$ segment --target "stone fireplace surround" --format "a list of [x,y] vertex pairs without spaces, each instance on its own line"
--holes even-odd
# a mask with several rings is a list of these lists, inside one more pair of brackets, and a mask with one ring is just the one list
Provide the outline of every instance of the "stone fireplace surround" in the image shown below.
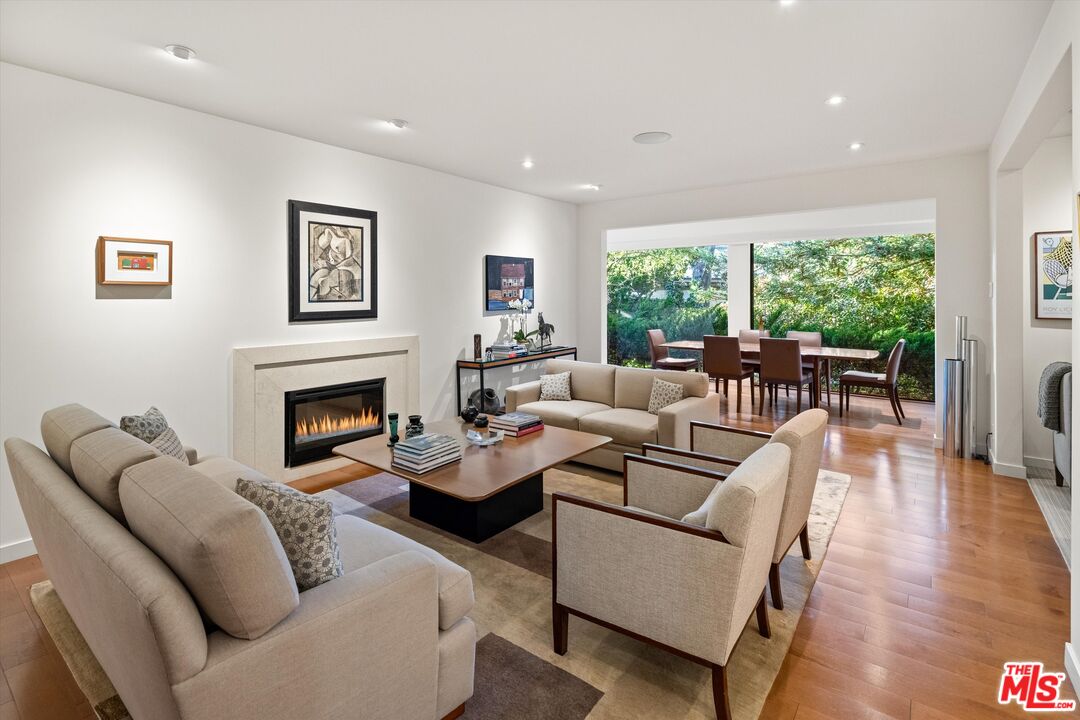
[[405,336],[319,343],[237,348],[233,350],[232,379],[232,456],[238,461],[254,468],[278,481],[290,481],[347,465],[351,461],[335,458],[287,469],[284,464],[285,392],[373,378],[385,377],[385,412],[399,412],[402,417],[419,411],[419,336]]

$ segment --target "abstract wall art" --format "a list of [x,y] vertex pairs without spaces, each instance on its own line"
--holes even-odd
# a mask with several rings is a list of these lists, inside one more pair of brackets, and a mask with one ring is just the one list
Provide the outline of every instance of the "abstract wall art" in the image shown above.
[[97,282],[102,285],[154,285],[163,286],[172,284],[172,241],[109,237],[102,236],[97,239],[96,258]]
[[1035,315],[1037,319],[1054,319],[1069,320],[1072,316],[1072,270],[1073,264],[1072,235],[1071,231],[1037,232],[1033,237],[1033,269],[1035,277]]
[[288,204],[289,251],[289,322],[367,319],[377,318],[377,212],[291,200]]

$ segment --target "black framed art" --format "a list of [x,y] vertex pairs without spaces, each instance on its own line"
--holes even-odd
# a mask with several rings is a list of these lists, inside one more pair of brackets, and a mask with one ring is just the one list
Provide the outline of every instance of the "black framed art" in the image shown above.
[[372,211],[306,202],[288,200],[289,322],[372,319],[377,317],[377,213]]
[[530,258],[490,255],[485,255],[485,311],[490,312],[504,311],[509,309],[509,301],[527,299],[535,307],[534,272],[534,260]]

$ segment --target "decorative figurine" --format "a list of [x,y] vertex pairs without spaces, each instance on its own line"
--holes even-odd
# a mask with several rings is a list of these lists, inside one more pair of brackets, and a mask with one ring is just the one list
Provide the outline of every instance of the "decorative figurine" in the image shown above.
[[465,423],[468,424],[473,422],[479,414],[479,410],[472,404],[469,404],[461,411],[460,416]]
[[399,415],[395,412],[391,412],[386,415],[390,426],[390,436],[387,445],[393,447],[399,441],[398,428],[398,421]]
[[424,430],[424,426],[421,420],[421,415],[409,415],[409,423],[406,427],[406,437],[408,438],[417,436],[423,434]]
[[473,338],[474,360],[480,360],[483,358],[482,349],[482,340],[480,334],[474,334]]
[[536,332],[539,337],[540,347],[542,349],[547,345],[551,345],[551,336],[555,331],[554,325],[545,322],[542,312],[538,312],[538,328]]
[[477,416],[473,422],[474,427],[478,429],[484,429],[488,428],[488,417],[482,414]]

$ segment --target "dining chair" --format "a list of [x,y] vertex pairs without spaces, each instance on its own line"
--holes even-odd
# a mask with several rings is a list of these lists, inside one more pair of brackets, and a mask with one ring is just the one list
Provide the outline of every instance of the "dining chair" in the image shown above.
[[[739,331],[739,340],[741,344],[757,344],[762,337],[771,337],[771,331],[764,329],[759,330],[753,329],[743,329]],[[757,371],[760,365],[759,360],[755,358],[745,359],[744,363],[753,367]]]
[[651,364],[652,368],[656,369],[679,370],[686,371],[696,368],[698,361],[693,358],[670,358],[669,349],[662,346],[666,341],[663,329],[649,329],[647,333]]
[[[759,388],[761,395],[759,405],[759,414],[763,414],[766,387],[775,401],[778,385],[794,385],[797,390],[797,412],[801,412],[802,392],[802,385],[812,385],[813,380],[812,373],[806,371],[803,366],[799,340],[763,338],[759,339],[760,351]],[[808,402],[811,400],[808,389]]]
[[704,371],[714,380],[717,392],[719,392],[719,381],[724,380],[724,397],[728,396],[729,380],[736,380],[737,404],[737,412],[741,412],[741,397],[742,379],[750,378],[751,400],[751,407],[753,406],[754,388],[753,375],[757,368],[742,360],[739,337],[705,335],[703,339],[704,343],[703,358]]
[[[822,348],[823,344],[822,333],[814,331],[789,331],[786,336],[791,339],[797,339],[802,347]],[[831,360],[827,358],[823,358],[820,362],[820,367],[825,382],[827,404],[831,407]],[[803,368],[812,371],[814,365],[813,361],[803,361]]]
[[840,377],[840,413],[842,417],[846,396],[847,410],[850,411],[850,398],[852,388],[859,387],[879,389],[884,390],[889,398],[897,423],[902,426],[902,418],[906,417],[900,403],[897,386],[899,367],[906,344],[906,339],[900,339],[894,346],[888,357],[884,373],[873,373],[851,370],[843,372]]

